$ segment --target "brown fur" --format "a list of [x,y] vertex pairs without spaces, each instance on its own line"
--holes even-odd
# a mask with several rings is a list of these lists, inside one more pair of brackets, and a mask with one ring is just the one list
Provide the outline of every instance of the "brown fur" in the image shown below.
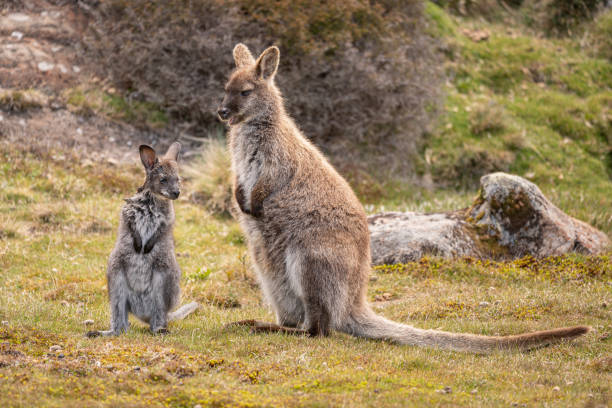
[[[300,328],[312,335],[326,335],[333,329],[363,337],[395,341],[399,343],[475,352],[517,347],[527,349],[564,338],[572,338],[587,332],[587,327],[578,327],[504,337],[488,337],[419,329],[390,321],[375,314],[367,303],[366,296],[368,277],[371,265],[369,232],[364,210],[350,187],[321,154],[302,134],[285,111],[280,92],[274,82],[280,51],[275,47],[267,48],[256,61],[244,45],[238,44],[234,50],[236,67],[225,87],[226,94],[219,111],[219,116],[230,124],[228,142],[235,176],[234,193],[239,221],[246,235],[250,251],[263,292],[275,311],[278,325],[283,327]],[[253,328],[278,330],[279,326],[253,323]]]

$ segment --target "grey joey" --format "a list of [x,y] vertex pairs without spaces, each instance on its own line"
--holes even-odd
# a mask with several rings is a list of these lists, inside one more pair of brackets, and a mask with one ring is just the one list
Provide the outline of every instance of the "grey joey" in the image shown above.
[[195,301],[185,305],[173,312],[169,312],[179,304],[181,272],[175,257],[173,230],[175,215],[172,201],[178,198],[180,191],[180,182],[177,162],[181,144],[174,142],[163,157],[158,158],[154,149],[146,145],[141,145],[139,149],[141,160],[146,172],[146,180],[133,197],[126,199],[121,211],[119,229],[116,243],[108,261],[107,276],[107,284],[110,303],[111,319],[110,329],[106,331],[92,331],[87,333],[88,337],[119,335],[129,328],[128,314],[131,313],[150,326],[152,333],[166,333],[168,321],[182,319],[197,309],[198,305]]

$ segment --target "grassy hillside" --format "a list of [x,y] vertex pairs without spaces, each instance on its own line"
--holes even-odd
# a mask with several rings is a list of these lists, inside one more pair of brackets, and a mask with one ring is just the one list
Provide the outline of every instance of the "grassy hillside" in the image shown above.
[[[433,29],[446,40],[447,97],[444,115],[423,152],[422,173],[430,173],[434,181],[453,190],[458,188],[472,191],[477,188],[480,176],[493,171],[507,171],[527,178],[539,185],[547,196],[565,211],[612,234],[612,64],[606,58],[593,56],[592,49],[581,44],[581,38],[547,38],[511,20],[504,23],[486,23],[479,19],[454,19],[432,3],[427,3],[427,12],[435,24]],[[488,40],[476,42],[469,37],[480,32],[488,35]]]
[[[184,321],[171,324],[169,336],[151,336],[144,325],[133,319],[131,332],[118,338],[85,339],[84,332],[107,327],[109,319],[105,277],[106,261],[114,242],[122,199],[132,194],[142,181],[143,171],[139,166],[78,159],[65,152],[10,145],[0,138],[0,406],[171,406],[175,407],[344,406],[398,407],[411,406],[549,406],[608,406],[612,400],[612,253],[591,258],[575,255],[539,260],[528,258],[502,263],[465,259],[453,261],[426,258],[417,263],[373,268],[368,296],[378,314],[419,327],[492,335],[501,335],[575,324],[590,324],[594,331],[581,339],[525,353],[503,352],[482,356],[398,346],[383,342],[365,341],[336,333],[324,339],[252,334],[243,329],[223,329],[225,323],[246,318],[272,319],[252,274],[240,229],[232,219],[211,213],[225,205],[223,188],[213,193],[214,202],[206,208],[183,197],[175,203],[177,252],[183,275],[183,300],[202,302],[202,308]],[[426,9],[431,32],[444,40],[445,67],[447,74],[445,113],[429,136],[416,167],[424,181],[421,187],[391,181],[384,185],[366,176],[352,180],[370,212],[383,209],[444,210],[467,206],[475,195],[480,175],[496,170],[515,172],[536,182],[561,209],[612,234],[611,132],[612,67],[600,51],[582,46],[577,38],[553,39],[506,24],[456,17],[428,2]],[[67,95],[73,108],[122,120],[136,117],[151,124],[166,122],[164,114],[146,104],[126,108],[117,97],[77,90]],[[221,173],[216,177],[187,181],[183,190],[213,188],[228,175]],[[479,30],[489,33],[487,41],[475,42],[469,37]],[[599,32],[606,29],[603,18],[596,22]],[[27,109],[1,115],[28,115]],[[220,157],[216,167],[228,167]]]

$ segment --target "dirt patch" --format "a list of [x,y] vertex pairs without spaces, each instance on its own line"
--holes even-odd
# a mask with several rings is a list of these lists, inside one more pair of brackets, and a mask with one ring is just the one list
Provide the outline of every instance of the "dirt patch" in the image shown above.
[[[39,0],[27,0],[22,2],[9,2],[0,7],[0,142],[12,146],[17,145],[22,150],[42,155],[57,154],[62,157],[86,161],[104,161],[112,164],[137,161],[137,146],[143,143],[159,146],[162,150],[176,138],[173,131],[141,129],[126,123],[117,122],[91,112],[85,115],[70,111],[66,105],[65,96],[67,92],[78,87],[96,87],[103,90],[107,86],[94,75],[80,45],[88,20],[80,7],[88,7],[82,2],[51,2]],[[185,140],[183,153],[200,144]]]

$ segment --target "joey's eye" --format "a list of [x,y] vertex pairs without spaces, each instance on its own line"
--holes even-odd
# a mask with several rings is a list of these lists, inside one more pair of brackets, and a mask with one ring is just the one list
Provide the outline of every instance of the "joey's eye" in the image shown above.
[[241,95],[245,97],[251,94],[252,90],[245,90],[241,92]]
[[160,181],[163,185],[164,184],[167,182],[167,178],[166,177],[162,177],[161,179],[160,177]]

